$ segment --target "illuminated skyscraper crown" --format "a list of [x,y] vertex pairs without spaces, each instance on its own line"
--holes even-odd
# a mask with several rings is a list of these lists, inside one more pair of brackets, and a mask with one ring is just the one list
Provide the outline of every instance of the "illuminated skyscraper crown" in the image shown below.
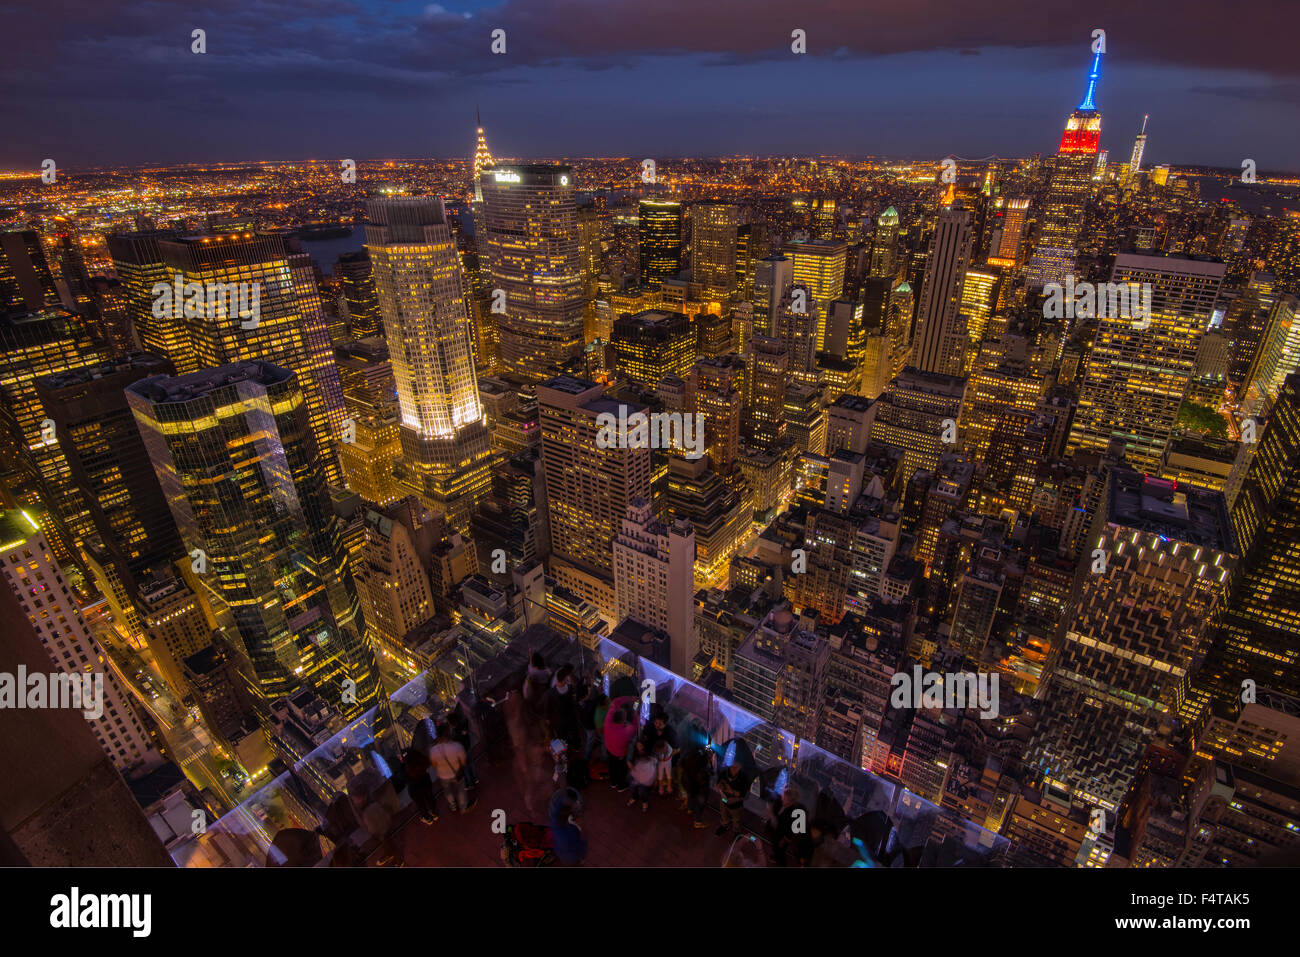
[[1088,83],[1084,97],[1079,106],[1069,117],[1057,153],[1066,154],[1096,154],[1098,150],[1101,120],[1101,116],[1095,105],[1095,94],[1100,72],[1101,53],[1094,55],[1094,59],[1088,78]]
[[495,161],[486,143],[485,134],[481,122],[481,118],[476,107],[477,140],[474,158],[474,181],[477,185],[479,176],[483,169],[493,166]]

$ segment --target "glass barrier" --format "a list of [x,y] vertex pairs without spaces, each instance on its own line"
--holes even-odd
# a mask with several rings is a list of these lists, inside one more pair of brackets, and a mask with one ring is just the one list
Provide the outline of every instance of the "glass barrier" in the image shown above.
[[[548,662],[569,662],[612,697],[638,697],[642,722],[661,711],[674,731],[679,747],[707,744],[718,772],[737,762],[751,786],[744,807],[761,826],[775,802],[792,786],[814,825],[831,838],[819,852],[828,862],[857,867],[938,866],[996,866],[1005,862],[1008,840],[771,724],[743,708],[603,637],[591,649],[574,640],[552,640],[546,643]],[[400,772],[401,755],[425,719],[438,720],[460,700],[475,706],[475,752],[502,739],[490,725],[494,705],[519,683],[537,639],[530,631],[503,646],[497,655],[471,668],[467,655],[417,676],[390,697],[387,707],[373,708],[172,853],[177,866],[267,866],[328,863],[341,842],[352,842],[366,855],[376,853],[383,836],[347,828],[359,821],[340,810],[350,796],[386,808],[391,820],[410,800],[394,788],[394,771]]]

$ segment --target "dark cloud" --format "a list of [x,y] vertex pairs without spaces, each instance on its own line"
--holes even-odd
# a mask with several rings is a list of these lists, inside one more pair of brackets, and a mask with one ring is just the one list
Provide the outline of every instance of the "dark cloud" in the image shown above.
[[[408,4],[338,0],[213,0],[186,7],[160,2],[121,3],[63,0],[55,4],[27,3],[1,7],[9,48],[0,69],[29,91],[39,78],[14,75],[40,69],[44,84],[58,88],[60,73],[84,82],[89,71],[100,71],[113,87],[119,70],[164,65],[203,69],[189,50],[190,30],[207,29],[209,56],[247,68],[251,78],[277,80],[290,73],[307,73],[331,85],[370,78],[419,85],[446,75],[473,76],[517,66],[573,62],[602,68],[642,56],[691,53],[738,62],[790,57],[791,30],[806,30],[809,55],[869,56],[947,50],[964,55],[1048,46],[1074,47],[1084,59],[1094,28],[1107,30],[1107,52],[1133,63],[1250,70],[1281,77],[1300,76],[1293,40],[1300,25],[1300,4],[1293,0],[1251,0],[1248,7],[1225,8],[1219,0],[1095,0],[1088,4],[1034,0],[935,0],[901,3],[894,0],[615,0],[509,0],[474,10],[452,9],[453,3]],[[492,29],[507,31],[507,55],[490,53]]]
[[[1008,74],[1061,62],[1083,71],[1094,28],[1107,30],[1107,55],[1128,70],[1145,65],[1205,71],[1200,92],[1222,99],[1281,101],[1293,96],[1300,69],[1292,44],[1300,19],[1300,0],[1251,0],[1249,7],[1224,8],[1219,0],[984,0],[510,0],[482,3],[472,0],[209,0],[183,4],[162,0],[123,3],[102,0],[0,1],[0,72],[7,139],[22,151],[34,140],[74,143],[80,124],[105,136],[111,123],[127,119],[141,127],[200,107],[210,116],[217,102],[235,107],[232,124],[253,132],[319,122],[321,113],[372,120],[389,116],[393,103],[453,101],[486,87],[534,88],[562,74],[588,73],[592,102],[630,96],[672,64],[727,66],[793,62],[791,30],[806,30],[809,60],[863,63],[891,54],[975,55],[986,76],[1005,61]],[[207,32],[207,55],[192,54],[190,36],[195,27]],[[491,32],[506,30],[507,55],[491,54]],[[1023,100],[1011,83],[998,95]],[[720,68],[714,81],[724,91],[729,82]],[[1260,77],[1256,87],[1239,70]],[[736,85],[741,100],[753,93]]]

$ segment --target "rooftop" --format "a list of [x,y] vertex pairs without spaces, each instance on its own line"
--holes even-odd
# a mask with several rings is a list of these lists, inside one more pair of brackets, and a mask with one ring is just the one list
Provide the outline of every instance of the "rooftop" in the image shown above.
[[[229,813],[171,851],[181,866],[265,866],[269,861],[314,866],[363,862],[371,867],[400,860],[412,866],[501,866],[503,838],[492,826],[503,814],[506,824],[546,822],[549,798],[562,786],[539,724],[519,695],[528,654],[539,650],[552,668],[567,662],[614,694],[651,685],[681,743],[691,739],[708,745],[719,767],[740,760],[757,776],[746,805],[746,828],[757,840],[718,835],[716,794],[704,816],[708,829],[694,829],[674,797],[652,796],[648,811],[627,804],[627,796],[596,780],[585,788],[579,822],[588,845],[587,866],[718,866],[744,852],[763,858],[762,819],[765,798],[797,786],[802,801],[833,836],[818,854],[828,865],[902,866],[904,855],[924,866],[1000,864],[1009,842],[909,793],[902,787],[846,763],[605,638],[591,648],[541,627],[502,645],[498,655],[462,677],[465,697],[477,692],[479,722],[472,750],[479,782],[475,806],[465,815],[452,814],[440,798],[438,822],[426,824],[416,815],[400,773],[400,753],[423,718],[441,716],[454,701],[436,676],[426,671],[391,697],[391,715],[373,710],[338,733]],[[336,843],[316,833],[328,806],[346,792],[395,809],[388,832],[374,835],[359,826]]]
[[1126,468],[1114,468],[1111,474],[1107,520],[1113,524],[1178,541],[1228,552],[1235,551],[1234,537],[1229,523],[1224,497],[1221,493],[1147,475]]
[[128,391],[156,403],[173,402],[186,402],[204,396],[221,388],[242,382],[256,382],[263,385],[271,385],[286,381],[295,374],[290,371],[264,361],[241,361],[210,369],[206,369],[180,376],[159,375],[144,379],[128,387]]

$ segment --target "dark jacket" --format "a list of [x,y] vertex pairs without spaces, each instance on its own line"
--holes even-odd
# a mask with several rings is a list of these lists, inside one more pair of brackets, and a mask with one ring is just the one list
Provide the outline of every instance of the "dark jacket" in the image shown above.
[[644,726],[640,738],[645,742],[648,753],[654,754],[656,746],[660,740],[666,740],[675,752],[677,748],[677,738],[673,727],[666,723],[662,732],[658,731],[652,720]]
[[563,693],[553,686],[547,693],[546,712],[551,729],[555,736],[570,742],[581,739],[581,727],[577,701],[571,685],[568,693]]
[[719,772],[718,777],[717,787],[725,803],[729,806],[741,804],[748,793],[752,784],[752,778],[743,770],[733,778],[729,769],[725,768]]
[[682,786],[689,795],[697,796],[708,791],[711,778],[711,771],[707,751],[702,748],[698,748],[685,754],[681,761],[682,773]]

